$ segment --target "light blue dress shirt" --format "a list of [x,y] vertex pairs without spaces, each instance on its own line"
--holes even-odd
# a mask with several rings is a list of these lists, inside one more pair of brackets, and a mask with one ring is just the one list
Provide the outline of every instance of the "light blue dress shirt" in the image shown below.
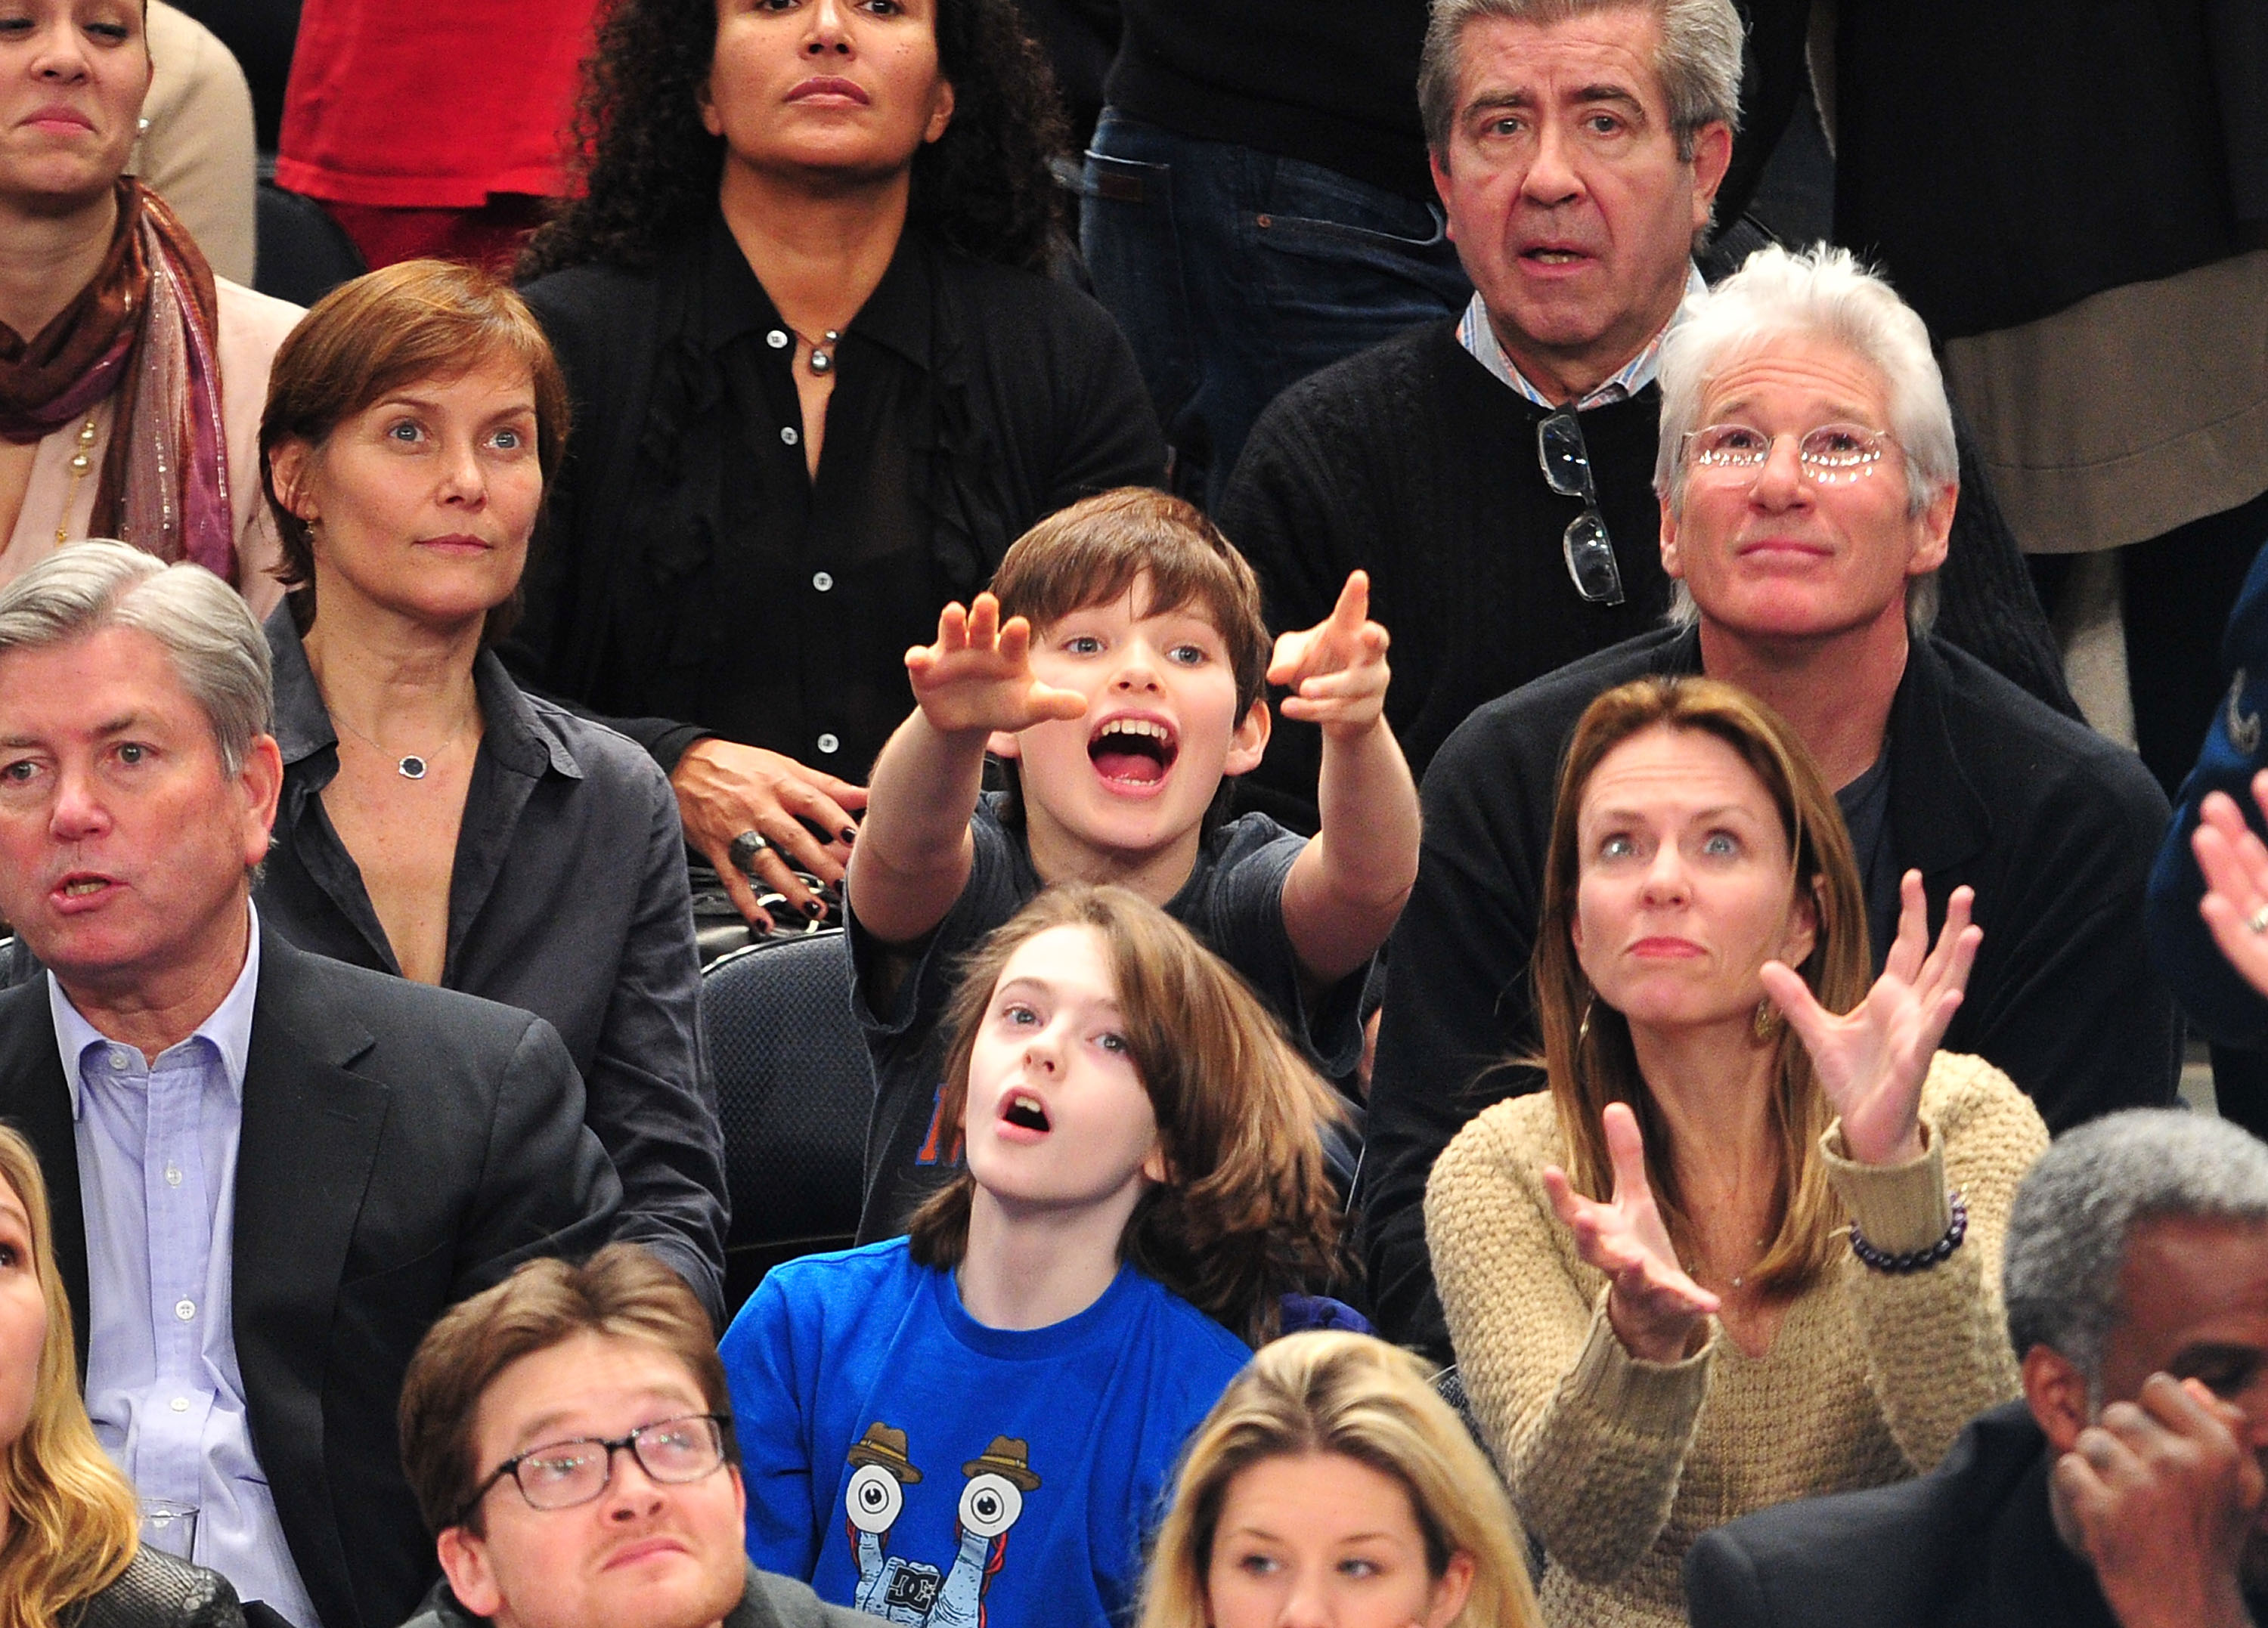
[[195,1561],[227,1575],[242,1598],[262,1601],[300,1628],[319,1624],[284,1537],[269,1485],[254,1450],[232,1325],[232,1232],[242,1097],[260,964],[260,927],[254,913],[245,965],[225,999],[193,1034],[148,1063],[137,1047],[108,1041],[78,1013],[50,972],[50,1007],[71,1099],[87,1243],[90,1301],[85,1400],[99,1441],[144,1496],[197,1507]]
[[[1476,291],[1458,325],[1458,342],[1500,381],[1534,404],[1550,409],[1565,405],[1579,412],[1634,397],[1658,377],[1661,341],[1685,313],[1683,301],[1666,326],[1622,369],[1580,398],[1570,403],[1555,402],[1529,382],[1503,350],[1491,322],[1483,297]],[[1706,293],[1708,287],[1697,265],[1690,263],[1685,298]]]

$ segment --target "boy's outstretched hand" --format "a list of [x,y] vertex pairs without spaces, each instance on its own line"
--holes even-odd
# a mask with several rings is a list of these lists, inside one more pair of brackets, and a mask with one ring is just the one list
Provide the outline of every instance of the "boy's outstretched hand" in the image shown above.
[[1327,735],[1347,737],[1369,729],[1380,721],[1390,676],[1386,654],[1389,641],[1386,628],[1368,619],[1369,583],[1366,571],[1351,572],[1329,619],[1313,628],[1282,634],[1276,642],[1267,680],[1292,689],[1279,708],[1286,718],[1318,723]]
[[1079,717],[1086,709],[1086,699],[1075,692],[1050,687],[1034,677],[1028,659],[1031,627],[1020,615],[1001,622],[998,598],[989,592],[977,594],[971,609],[950,603],[940,614],[936,643],[907,650],[905,662],[917,700],[928,723],[941,733],[1016,732],[1043,722]]

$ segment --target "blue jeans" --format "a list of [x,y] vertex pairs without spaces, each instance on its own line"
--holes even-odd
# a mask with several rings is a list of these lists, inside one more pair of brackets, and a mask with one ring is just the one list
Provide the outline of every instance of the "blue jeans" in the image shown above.
[[1172,488],[1211,509],[1223,494],[1253,422],[1279,392],[1307,374],[1416,325],[1456,314],[1471,293],[1439,209],[1321,166],[1222,143],[1188,138],[1105,109],[1082,174],[1081,246],[1097,294],[1129,337],[1172,451]]

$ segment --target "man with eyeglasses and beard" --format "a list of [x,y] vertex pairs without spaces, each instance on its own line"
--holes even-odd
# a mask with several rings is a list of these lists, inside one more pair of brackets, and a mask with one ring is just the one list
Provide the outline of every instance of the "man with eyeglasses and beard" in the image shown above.
[[426,1334],[404,1378],[399,1413],[403,1463],[446,1573],[408,1626],[414,1628],[842,1628],[873,1619],[821,1602],[803,1583],[755,1571],[743,1553],[745,1496],[730,1433],[728,1390],[707,1316],[680,1277],[636,1244],[613,1244],[579,1265],[542,1259],[448,1311]]
[[[1560,759],[1576,719],[1603,690],[1652,673],[1704,674],[1743,686],[1790,723],[1837,792],[1861,877],[1876,970],[1893,945],[1902,877],[1919,871],[1934,933],[1955,887],[1971,886],[1984,940],[1943,1049],[1980,1055],[2012,1076],[2055,1132],[2115,1109],[2170,1104],[2177,1078],[2180,1030],[2171,997],[2148,963],[2142,928],[2143,891],[2169,806],[2139,759],[2051,708],[1928,629],[1959,488],[1951,415],[1924,325],[1889,287],[1837,249],[1795,256],[1771,246],[1688,305],[1660,348],[1661,427],[1655,472],[1662,569],[1678,584],[1672,625],[1614,647],[1478,708],[1440,750],[1425,778],[1419,878],[1391,941],[1360,1196],[1375,1319],[1390,1338],[1450,1359],[1425,1250],[1421,1203],[1434,1157],[1470,1117],[1541,1080],[1511,1060],[1540,1054],[1528,977]],[[1670,876],[1649,901],[1637,955],[1684,943],[1692,890]],[[1724,837],[1696,810],[1697,867]],[[1759,1008],[1760,1044],[1777,1015]]]
[[[1762,234],[1743,222],[1710,246],[1711,211],[1732,154],[1742,70],[1742,20],[1732,0],[1435,0],[1416,87],[1435,182],[1462,266],[1476,291],[1459,319],[1422,326],[1286,389],[1257,422],[1215,516],[1262,577],[1270,627],[1310,627],[1327,616],[1350,569],[1369,572],[1377,615],[1395,632],[1395,686],[1388,716],[1417,774],[1473,708],[1565,664],[1654,627],[1669,602],[1651,484],[1656,450],[1658,350],[1685,297],[1732,270]],[[1958,510],[1941,633],[2058,708],[2073,712],[2048,630],[2015,546],[1980,482]],[[1280,720],[1265,761],[1239,791],[1301,829],[1313,830],[1321,745],[1314,729]]]

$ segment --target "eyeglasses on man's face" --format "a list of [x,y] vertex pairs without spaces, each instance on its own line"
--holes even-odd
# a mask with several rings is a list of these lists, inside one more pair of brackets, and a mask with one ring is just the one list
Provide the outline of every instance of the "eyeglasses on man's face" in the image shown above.
[[[1796,436],[1798,462],[1804,474],[1815,483],[1827,486],[1845,485],[1870,477],[1896,443],[1888,433],[1855,423],[1836,422],[1816,427]],[[1782,436],[1739,422],[1721,422],[1685,433],[1682,451],[1690,470],[1752,476],[1764,466]]]
[[459,1514],[458,1523],[505,1477],[512,1478],[527,1504],[539,1510],[558,1510],[587,1503],[600,1497],[610,1483],[615,1452],[628,1449],[651,1481],[669,1485],[690,1484],[712,1474],[724,1462],[723,1426],[729,1421],[725,1415],[699,1414],[672,1418],[643,1426],[617,1439],[573,1438],[539,1446],[503,1463],[482,1482]]
[[1584,600],[1611,605],[1623,604],[1625,598],[1611,540],[1598,506],[1595,488],[1580,422],[1572,410],[1561,410],[1544,418],[1538,425],[1538,454],[1545,480],[1557,495],[1581,499],[1585,508],[1563,533],[1563,555],[1572,580]]

